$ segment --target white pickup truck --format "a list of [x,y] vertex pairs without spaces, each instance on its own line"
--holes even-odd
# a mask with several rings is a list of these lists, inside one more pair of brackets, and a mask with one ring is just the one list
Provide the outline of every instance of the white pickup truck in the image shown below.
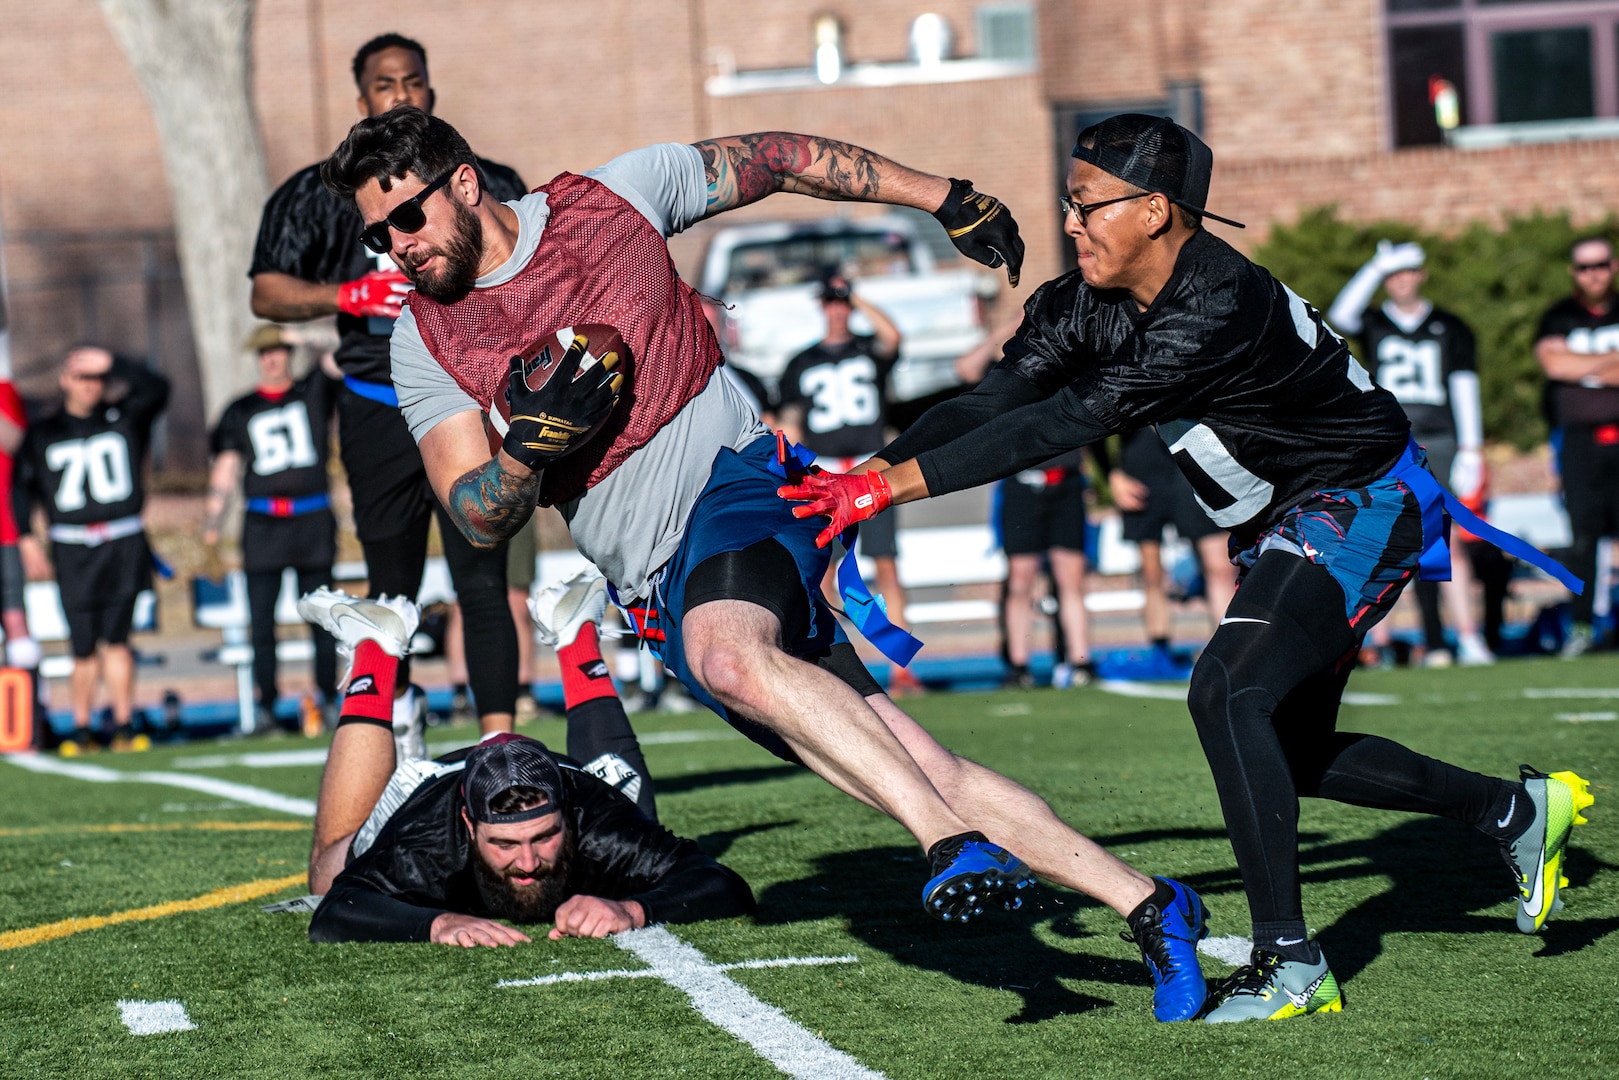
[[[711,241],[703,267],[702,292],[723,301],[728,309],[719,332],[729,361],[759,376],[773,387],[790,358],[822,338],[826,328],[817,298],[822,275],[837,269],[851,281],[856,292],[894,320],[903,334],[901,357],[891,378],[891,395],[897,402],[923,398],[959,383],[953,361],[984,339],[984,302],[994,296],[999,283],[993,274],[965,260],[955,260],[961,268],[939,269],[915,222],[895,215],[742,225],[719,230]],[[872,332],[865,318],[856,312],[850,325],[858,333]]]

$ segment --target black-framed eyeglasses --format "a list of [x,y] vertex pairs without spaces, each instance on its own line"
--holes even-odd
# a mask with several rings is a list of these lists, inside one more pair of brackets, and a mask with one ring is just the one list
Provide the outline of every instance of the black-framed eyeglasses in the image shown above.
[[457,164],[411,197],[392,209],[383,220],[367,227],[362,232],[360,238],[363,244],[372,251],[380,254],[387,253],[392,247],[390,228],[412,235],[425,225],[426,217],[422,207],[423,201],[446,183],[461,167]]
[[1082,227],[1087,227],[1089,214],[1100,208],[1116,203],[1145,197],[1152,193],[1147,191],[1088,203],[1080,203],[1067,196],[1060,197],[1059,204],[1065,215],[1071,214],[1077,217]]

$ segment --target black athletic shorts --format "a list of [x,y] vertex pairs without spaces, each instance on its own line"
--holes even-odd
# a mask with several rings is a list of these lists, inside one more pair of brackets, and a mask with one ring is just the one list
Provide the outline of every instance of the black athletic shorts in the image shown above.
[[339,392],[338,409],[341,459],[350,482],[357,536],[363,544],[384,541],[408,531],[417,520],[431,512],[435,499],[420,454],[400,409],[362,397],[345,387]]
[[241,541],[244,571],[249,573],[278,570],[288,567],[301,570],[330,569],[336,557],[336,520],[329,508],[291,517],[280,517],[252,512],[245,513]]
[[52,552],[62,605],[68,623],[73,652],[79,658],[92,656],[99,641],[117,645],[128,641],[137,594],[152,586],[151,554],[144,533],[90,546],[55,542]]
[[1125,437],[1119,465],[1121,471],[1145,484],[1150,491],[1143,511],[1121,511],[1122,539],[1134,543],[1161,543],[1165,527],[1172,524],[1181,538],[1194,542],[1221,532],[1196,501],[1195,493],[1158,435],[1149,428]]
[[[1002,481],[1000,486],[997,529],[1003,549],[1008,556],[1042,553],[1053,548],[1083,553],[1085,549],[1085,481],[1082,473],[1071,471],[1056,484],[1047,484],[1043,473],[1036,470],[1028,474],[1019,474]],[[1042,477],[1039,484],[1031,482],[1034,476]]]

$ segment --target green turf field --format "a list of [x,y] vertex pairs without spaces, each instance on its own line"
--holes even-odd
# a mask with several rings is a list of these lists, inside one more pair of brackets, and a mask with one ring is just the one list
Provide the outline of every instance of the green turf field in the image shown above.
[[[503,951],[379,945],[310,946],[306,914],[261,914],[260,905],[302,894],[308,819],[151,781],[106,783],[0,767],[0,1077],[768,1077],[782,1074],[728,1028],[798,1034],[842,1054],[799,1075],[918,1077],[1598,1077],[1619,1075],[1619,686],[1619,660],[1514,662],[1487,669],[1357,674],[1350,689],[1383,702],[1345,707],[1343,726],[1389,735],[1463,766],[1513,776],[1520,761],[1584,774],[1597,802],[1572,840],[1564,911],[1536,938],[1515,933],[1509,879],[1492,842],[1454,823],[1313,803],[1303,807],[1306,912],[1346,992],[1344,1014],[1220,1028],[1152,1023],[1145,976],[1112,911],[1042,886],[1024,911],[961,930],[928,922],[917,903],[926,865],[900,828],[735,737],[706,713],[640,720],[665,822],[743,873],[761,902],[756,919],[676,927],[662,962],[606,941],[545,942]],[[1213,789],[1182,703],[1089,691],[932,695],[913,710],[946,743],[1031,785],[1081,828],[1144,870],[1180,877],[1204,892],[1217,936],[1248,932]],[[141,755],[80,757],[74,765],[208,777],[311,800],[319,765],[249,767],[233,755],[301,750],[313,744],[292,740],[188,745]],[[126,1026],[119,1002],[179,1002],[191,1029],[137,1036]],[[665,967],[679,942],[706,996],[707,1018]],[[646,970],[651,962],[661,974],[521,986],[497,984],[567,973]],[[778,958],[826,958],[794,966],[720,968]],[[1222,978],[1230,967],[1205,956],[1205,974]],[[560,746],[560,723],[531,732]],[[430,738],[471,737],[469,729],[439,729]],[[783,1014],[749,1014],[740,1000]]]

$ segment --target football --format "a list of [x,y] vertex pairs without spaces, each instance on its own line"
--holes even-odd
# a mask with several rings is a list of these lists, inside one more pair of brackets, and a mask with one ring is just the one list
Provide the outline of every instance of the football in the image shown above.
[[[617,328],[602,324],[590,324],[563,328],[540,338],[525,350],[525,376],[530,389],[539,389],[551,379],[577,335],[586,340],[586,354],[578,369],[582,375],[610,356],[616,357],[618,371],[625,370],[631,354]],[[510,408],[509,385],[503,377],[486,411],[486,428],[491,454],[498,452],[509,426]],[[607,422],[610,413],[586,437],[586,441]]]

